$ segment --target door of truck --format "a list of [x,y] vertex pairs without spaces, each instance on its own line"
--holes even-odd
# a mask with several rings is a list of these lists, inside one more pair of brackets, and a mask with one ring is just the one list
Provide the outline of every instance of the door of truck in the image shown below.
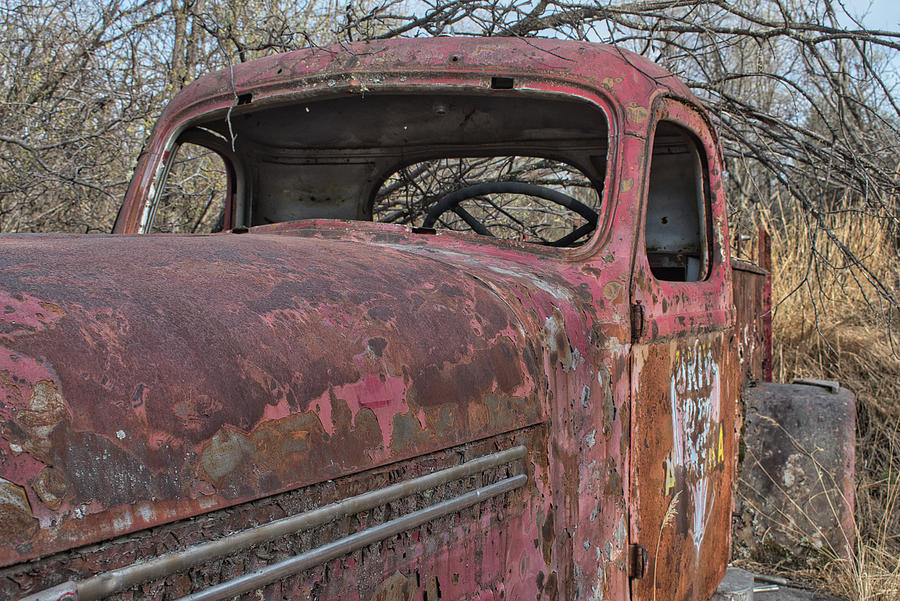
[[657,103],[648,133],[643,199],[643,228],[639,228],[632,285],[633,348],[631,411],[630,535],[633,544],[644,546],[649,559],[644,577],[632,580],[633,600],[708,600],[724,573],[730,549],[735,395],[731,344],[732,298],[720,156],[712,132],[701,115],[684,104],[667,98]]

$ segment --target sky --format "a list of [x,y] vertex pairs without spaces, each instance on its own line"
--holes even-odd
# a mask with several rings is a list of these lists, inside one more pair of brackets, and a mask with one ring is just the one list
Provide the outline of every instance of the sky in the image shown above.
[[[844,5],[850,13],[862,19],[862,23],[868,28],[877,30],[900,31],[900,0],[843,0]],[[900,80],[900,51],[888,51],[889,61],[888,68],[895,76],[892,81]],[[849,21],[845,25],[849,28],[856,27]],[[886,74],[889,79],[890,74]]]
[[844,0],[844,4],[851,13],[858,17],[863,16],[863,23],[869,28],[874,29],[900,31],[900,0]]

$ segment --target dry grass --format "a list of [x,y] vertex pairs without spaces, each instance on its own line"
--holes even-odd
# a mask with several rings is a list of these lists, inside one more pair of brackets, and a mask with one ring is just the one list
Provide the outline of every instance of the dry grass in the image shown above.
[[[772,240],[774,283],[773,298],[778,304],[773,319],[776,365],[775,380],[788,382],[794,377],[832,378],[857,393],[857,435],[856,558],[852,563],[835,559],[818,576],[828,589],[852,600],[900,600],[900,415],[900,331],[893,331],[900,316],[877,292],[878,283],[847,262],[821,231],[816,232],[807,220],[776,215],[764,215]],[[900,299],[900,271],[895,238],[878,218],[847,210],[835,215],[830,226],[838,238],[864,262],[890,295]],[[832,250],[820,257],[832,267],[818,270],[810,261],[813,247]]]
[[[660,557],[660,544],[662,535],[664,530],[673,523],[677,513],[677,505],[681,495],[680,489],[670,501],[659,529],[654,558]],[[657,583],[657,565],[654,560],[653,575],[653,580],[652,589],[653,593],[652,600],[656,601]]]

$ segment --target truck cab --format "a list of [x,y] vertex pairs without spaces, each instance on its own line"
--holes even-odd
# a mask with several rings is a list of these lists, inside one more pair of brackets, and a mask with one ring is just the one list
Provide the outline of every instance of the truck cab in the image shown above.
[[554,40],[440,38],[370,42],[303,50],[252,61],[202,77],[179,93],[165,110],[142,153],[111,236],[0,236],[0,400],[0,597],[45,599],[227,599],[472,599],[708,600],[724,575],[729,556],[738,400],[744,383],[761,366],[758,316],[736,312],[719,143],[704,110],[684,85],[657,65],[617,47]]

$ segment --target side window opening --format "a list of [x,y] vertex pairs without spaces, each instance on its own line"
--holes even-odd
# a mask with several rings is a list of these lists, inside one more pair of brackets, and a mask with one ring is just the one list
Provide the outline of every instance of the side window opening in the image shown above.
[[600,197],[594,183],[578,169],[567,163],[540,157],[502,155],[487,157],[441,158],[409,164],[386,177],[375,197],[372,213],[375,221],[399,223],[477,233],[503,239],[530,242],[546,245],[572,247],[584,243],[597,225]]
[[221,155],[201,145],[190,143],[182,143],[172,150],[175,154],[156,204],[151,210],[146,231],[150,233],[212,233],[223,230],[231,178],[228,165]]
[[707,191],[705,181],[704,163],[698,142],[688,130],[671,122],[660,121],[654,137],[650,170],[645,230],[646,252],[652,273],[657,279],[667,281],[700,281],[706,278],[709,271]]

